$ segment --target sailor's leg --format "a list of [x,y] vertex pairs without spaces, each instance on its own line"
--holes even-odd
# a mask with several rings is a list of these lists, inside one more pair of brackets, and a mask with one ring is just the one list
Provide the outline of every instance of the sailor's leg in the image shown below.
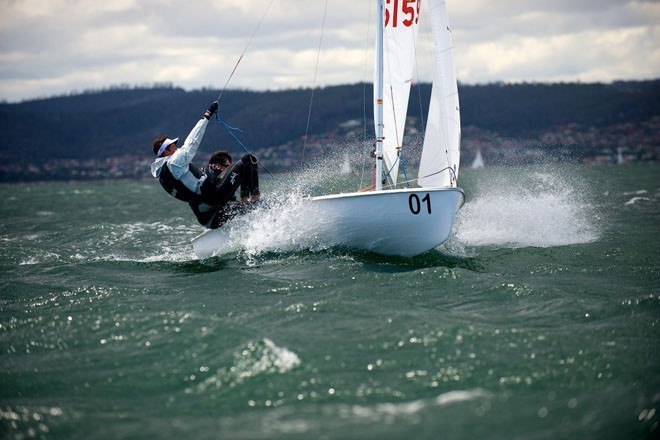
[[238,161],[230,166],[221,177],[217,177],[209,175],[201,187],[201,199],[206,203],[217,206],[222,206],[229,201],[233,199],[235,193],[242,183],[246,176],[246,168],[242,161]]
[[252,202],[259,200],[260,196],[258,172],[258,159],[254,156],[250,154],[242,156],[241,161],[245,167],[245,177],[241,185],[241,202],[253,201]]

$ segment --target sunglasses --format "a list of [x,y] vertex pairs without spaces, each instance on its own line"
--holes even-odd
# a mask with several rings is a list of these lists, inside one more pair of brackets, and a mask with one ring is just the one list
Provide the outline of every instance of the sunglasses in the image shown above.
[[209,167],[213,169],[217,169],[229,167],[228,166],[231,164],[226,162],[221,164],[219,163],[215,163],[209,164]]

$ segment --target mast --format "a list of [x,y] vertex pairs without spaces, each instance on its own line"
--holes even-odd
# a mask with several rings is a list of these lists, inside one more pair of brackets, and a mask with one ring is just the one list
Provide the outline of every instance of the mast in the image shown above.
[[382,176],[383,154],[383,44],[384,22],[384,11],[383,2],[386,0],[377,0],[377,48],[376,52],[377,66],[377,73],[376,82],[374,86],[374,91],[376,102],[376,111],[374,116],[375,120],[376,154],[375,189],[377,191],[382,190]]

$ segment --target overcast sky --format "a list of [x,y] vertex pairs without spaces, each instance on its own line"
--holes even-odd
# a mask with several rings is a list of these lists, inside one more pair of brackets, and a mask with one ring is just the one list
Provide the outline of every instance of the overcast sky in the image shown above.
[[[0,100],[12,102],[122,84],[147,85],[166,82],[189,90],[204,87],[222,88],[272,0],[0,0]],[[448,0],[448,10],[453,31],[457,77],[463,83],[555,81],[607,82],[619,79],[647,79],[660,77],[660,0]],[[228,87],[267,90],[313,86],[325,0],[274,0],[263,22]],[[368,19],[374,0],[329,0],[316,86],[371,81],[371,61],[365,58],[373,38],[373,18]]]

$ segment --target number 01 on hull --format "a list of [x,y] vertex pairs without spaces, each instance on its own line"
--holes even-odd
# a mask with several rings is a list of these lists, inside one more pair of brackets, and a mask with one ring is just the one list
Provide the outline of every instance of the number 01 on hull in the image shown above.
[[322,196],[306,199],[311,203],[320,224],[318,230],[320,234],[333,234],[327,239],[342,247],[364,250],[381,254],[408,257],[417,255],[435,248],[447,240],[451,233],[456,212],[464,204],[465,198],[462,188],[414,188]]

